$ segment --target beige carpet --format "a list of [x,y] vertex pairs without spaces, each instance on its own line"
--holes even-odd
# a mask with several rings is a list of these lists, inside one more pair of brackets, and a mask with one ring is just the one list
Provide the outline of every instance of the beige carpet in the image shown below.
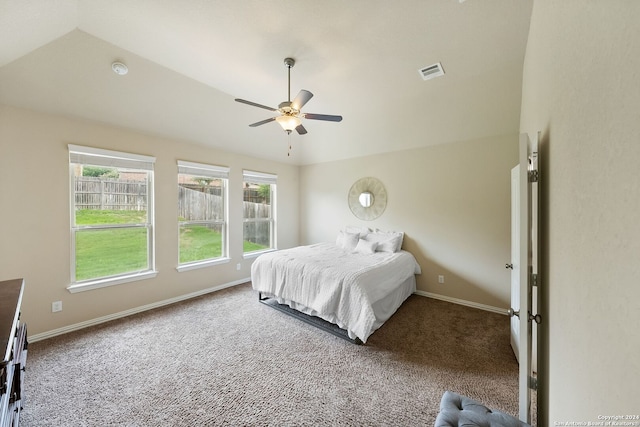
[[25,384],[26,400],[20,426],[211,426],[215,425],[280,426],[352,425],[357,426],[433,426],[443,391],[451,390],[513,415],[517,413],[517,363],[509,345],[509,317],[413,295],[386,324],[372,335],[366,345],[357,346],[259,303],[248,283],[195,299],[29,345]]

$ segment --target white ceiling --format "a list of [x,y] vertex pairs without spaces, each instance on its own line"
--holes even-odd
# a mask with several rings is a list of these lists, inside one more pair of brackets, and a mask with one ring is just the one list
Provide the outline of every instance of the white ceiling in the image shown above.
[[[294,164],[309,164],[517,132],[519,125],[522,68],[533,0],[349,0],[271,0],[0,0],[0,103],[98,121],[157,135]],[[275,122],[251,129],[248,124],[273,116],[272,112],[234,102],[236,97],[275,107],[287,98],[287,71],[282,60],[292,56],[297,62],[291,71],[292,99],[301,88],[315,93],[303,112],[343,115],[342,123],[304,120],[308,134],[287,136]],[[418,69],[441,61],[446,76],[423,82]],[[114,59],[126,63],[130,73],[120,77],[110,70]],[[289,138],[294,150],[287,158]]]

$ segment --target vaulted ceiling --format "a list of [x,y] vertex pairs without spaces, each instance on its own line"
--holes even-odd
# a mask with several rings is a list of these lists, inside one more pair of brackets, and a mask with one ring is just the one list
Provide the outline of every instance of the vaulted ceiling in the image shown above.
[[[294,164],[309,164],[517,132],[519,127],[522,69],[533,0],[349,0],[272,0],[0,0],[0,103],[96,121],[151,134]],[[274,107],[287,99],[287,70],[282,61],[289,56],[297,61],[291,72],[291,98],[302,88],[315,94],[304,108],[305,112],[343,115],[343,122],[335,123],[304,119],[307,135],[286,134],[275,122],[251,129],[248,124],[274,116],[272,112],[234,102],[235,97]],[[446,75],[425,82],[417,70],[440,61]],[[129,67],[128,75],[117,76],[110,65],[118,59]]]

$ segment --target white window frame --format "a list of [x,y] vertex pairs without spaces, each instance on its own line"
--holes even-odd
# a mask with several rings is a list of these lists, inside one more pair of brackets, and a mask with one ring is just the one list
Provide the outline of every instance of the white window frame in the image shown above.
[[267,184],[271,185],[270,213],[269,218],[261,219],[249,218],[251,219],[244,218],[244,212],[243,215],[243,242],[244,240],[244,224],[251,222],[270,222],[270,239],[271,247],[266,249],[248,252],[245,252],[243,247],[243,259],[254,258],[263,253],[277,250],[276,228],[277,224],[276,211],[277,175],[268,173],[259,172],[248,170],[243,170],[243,192],[244,190],[244,183],[249,182],[259,184]]
[[[211,165],[178,160],[178,175],[183,174],[208,177],[222,180],[223,184],[222,194],[223,200],[223,220],[187,221],[178,221],[178,265],[175,269],[180,272],[229,262],[228,237],[229,233],[228,224],[228,184],[230,168],[222,166]],[[180,226],[186,224],[222,224],[222,253],[220,257],[185,263],[180,263]]]
[[[106,287],[155,277],[158,273],[155,269],[155,249],[154,244],[155,240],[154,189],[153,185],[155,157],[69,144],[68,147],[69,155],[70,213],[70,229],[71,253],[70,260],[71,284],[66,288],[69,292],[73,293]],[[147,222],[143,224],[125,224],[121,227],[147,227],[147,249],[148,269],[100,278],[77,281],[75,275],[76,267],[75,252],[76,254],[75,237],[76,232],[80,230],[113,228],[113,226],[77,226],[75,222],[75,199],[74,168],[75,164],[144,170],[149,173],[147,197]]]

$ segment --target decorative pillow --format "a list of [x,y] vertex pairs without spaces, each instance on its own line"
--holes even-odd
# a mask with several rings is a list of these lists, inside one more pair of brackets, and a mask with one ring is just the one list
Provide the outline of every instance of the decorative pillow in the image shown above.
[[346,226],[344,231],[348,233],[358,233],[360,238],[363,238],[371,232],[370,228],[364,227]]
[[404,232],[393,232],[397,238],[397,244],[395,252],[397,252],[401,250],[403,242],[404,234]]
[[[367,235],[367,239],[375,240],[379,242],[379,247],[378,251],[383,251],[380,247],[381,242],[386,241],[384,242],[390,241],[387,245],[383,245],[384,251],[387,252],[396,252],[400,251],[403,243],[404,232],[395,232],[393,231],[387,232],[377,229],[376,228],[373,232]],[[392,247],[394,248],[388,251]]]
[[375,242],[379,245],[389,239],[389,236],[383,234],[372,232],[364,237],[364,239],[371,242]]
[[359,233],[348,233],[341,230],[338,234],[336,241],[336,245],[344,249],[349,251],[353,251],[357,245],[359,238]]
[[378,245],[378,242],[365,240],[363,239],[359,239],[357,244],[355,248],[355,252],[359,253],[368,254],[374,254]]
[[388,252],[393,253],[398,251],[401,246],[402,242],[402,236],[397,235],[392,237],[387,237],[386,239],[379,242],[376,250],[379,252]]

